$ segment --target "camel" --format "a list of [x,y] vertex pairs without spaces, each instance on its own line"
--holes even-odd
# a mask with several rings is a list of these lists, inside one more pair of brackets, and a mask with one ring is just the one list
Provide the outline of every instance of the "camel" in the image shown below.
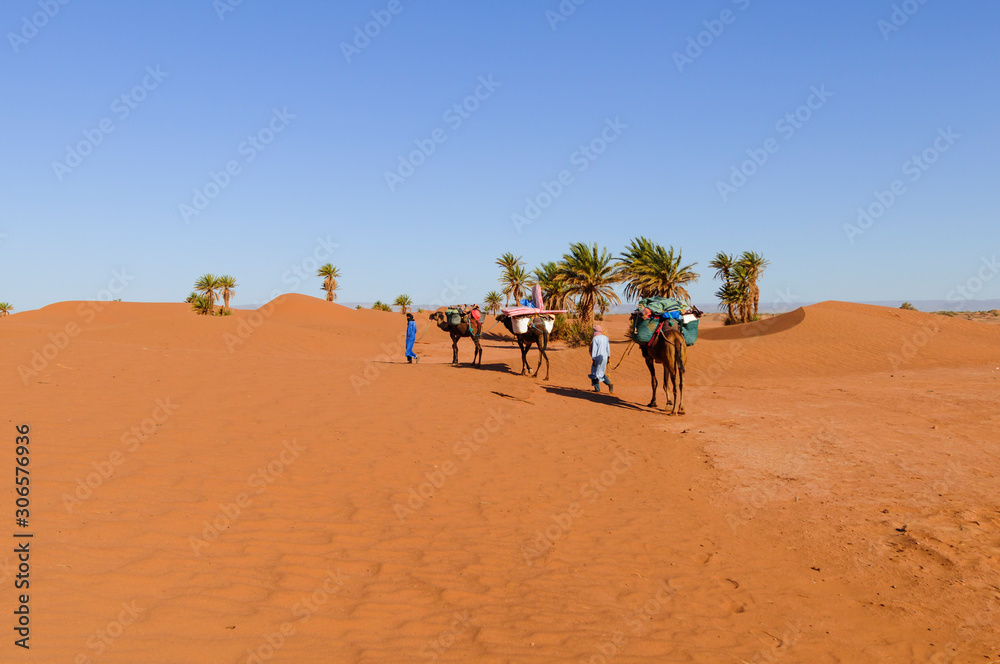
[[[514,332],[512,319],[508,316],[502,314],[496,317],[517,340],[522,355],[522,370],[521,375],[530,375],[537,378],[543,359],[546,365],[545,381],[549,381],[549,362],[546,352],[549,335],[545,326],[541,324],[537,327],[533,325],[529,325],[527,333],[519,334]],[[532,344],[537,344],[540,354],[539,362],[533,375],[531,373],[530,366],[526,358]]]
[[[673,405],[670,416],[685,414],[683,403],[683,383],[685,370],[687,346],[678,325],[664,324],[654,338],[647,344],[639,344],[651,378],[652,398],[647,407],[657,408],[656,396],[658,384],[654,363],[663,364],[663,387],[668,406]],[[668,381],[672,385],[673,399],[668,391]],[[693,308],[693,313],[700,318],[702,312]]]
[[439,328],[449,333],[451,337],[453,346],[453,364],[459,364],[458,357],[458,340],[464,337],[470,337],[473,339],[475,346],[473,365],[479,364],[481,367],[482,357],[482,348],[480,344],[479,335],[475,334],[466,316],[462,318],[463,322],[457,325],[449,324],[446,314],[441,311],[436,311],[429,316],[430,320],[435,321]]

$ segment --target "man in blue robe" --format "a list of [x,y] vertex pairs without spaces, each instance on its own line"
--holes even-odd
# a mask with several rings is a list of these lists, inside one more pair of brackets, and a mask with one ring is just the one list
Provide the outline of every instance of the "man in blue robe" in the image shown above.
[[414,353],[413,348],[416,339],[417,327],[412,314],[408,313],[406,315],[408,320],[406,338],[406,354],[407,362],[412,364],[415,360],[419,363],[419,357]]
[[609,392],[613,393],[613,386],[605,373],[610,356],[610,344],[609,339],[603,332],[601,325],[594,325],[593,330],[594,334],[591,346],[592,365],[592,369],[589,377],[592,381],[593,391],[600,392],[600,383],[602,382],[608,385]]

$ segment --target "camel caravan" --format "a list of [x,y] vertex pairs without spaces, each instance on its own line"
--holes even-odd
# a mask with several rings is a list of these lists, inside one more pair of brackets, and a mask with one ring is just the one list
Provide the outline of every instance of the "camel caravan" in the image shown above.
[[[532,299],[522,301],[522,306],[502,309],[497,319],[516,339],[520,347],[522,359],[522,375],[530,375],[530,367],[527,361],[527,354],[533,344],[537,346],[541,354],[538,365],[532,377],[537,377],[542,361],[546,362],[546,374],[544,380],[548,380],[548,359],[546,353],[549,335],[553,329],[556,315],[567,312],[564,310],[547,310],[543,308],[542,292],[540,286],[535,285],[532,292]],[[466,336],[473,340],[475,347],[473,366],[482,364],[482,349],[480,341],[482,334],[482,316],[479,309],[479,304],[473,305],[458,305],[430,314],[430,320],[436,322],[439,328],[450,335],[453,348],[453,364],[458,365],[458,341]]]
[[[655,296],[640,300],[634,312],[630,315],[628,336],[631,342],[639,346],[650,374],[652,395],[648,408],[657,408],[657,390],[659,385],[655,365],[663,365],[662,383],[668,406],[673,406],[669,415],[683,415],[683,384],[688,347],[694,345],[698,338],[699,320],[703,313],[697,308],[675,299]],[[557,315],[568,311],[545,309],[540,286],[535,285],[530,299],[523,300],[518,307],[503,308],[496,318],[517,341],[521,353],[522,365],[521,375],[528,375],[537,378],[543,361],[546,367],[545,380],[549,380],[549,361],[546,351]],[[431,314],[430,319],[451,336],[453,348],[453,364],[458,364],[458,340],[469,336],[476,346],[472,365],[482,365],[482,316],[477,305],[459,305]],[[532,346],[536,346],[541,354],[533,373],[526,357]]]
[[[574,346],[590,343],[591,370],[588,375],[594,392],[600,393],[603,383],[612,394],[615,388],[606,371],[618,369],[635,344],[639,346],[649,372],[652,393],[648,407],[657,408],[657,364],[663,365],[662,383],[670,415],[683,415],[687,348],[697,343],[701,311],[693,305],[686,286],[699,280],[693,264],[684,264],[680,250],[664,247],[645,237],[636,237],[617,258],[597,244],[573,243],[561,261],[543,263],[529,275],[521,258],[508,251],[495,261],[503,272],[498,281],[504,289],[487,293],[484,301],[487,312],[498,312],[494,326],[502,324],[518,343],[522,361],[521,374],[539,378],[543,362],[546,368],[543,380],[549,380],[548,342],[555,336]],[[769,262],[759,253],[746,251],[738,257],[719,252],[709,264],[723,284],[717,295],[728,310],[726,325],[748,323],[758,319],[759,281]],[[452,337],[453,363],[458,365],[458,339],[470,337],[475,345],[474,366],[482,363],[483,316],[477,304],[439,309],[430,317]],[[616,364],[611,363],[611,342],[594,312],[606,313],[621,305],[624,300],[638,303],[631,313],[626,333],[629,343]],[[526,357],[533,346],[539,348],[539,361],[533,369]],[[573,322],[556,317],[570,309],[577,309],[578,315]],[[617,284],[624,284],[623,297],[616,291]],[[530,299],[520,299],[529,287]]]

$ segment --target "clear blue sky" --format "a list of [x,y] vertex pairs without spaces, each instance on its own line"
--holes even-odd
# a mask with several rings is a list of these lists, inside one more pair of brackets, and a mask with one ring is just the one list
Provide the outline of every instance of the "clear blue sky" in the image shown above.
[[[0,296],[21,311],[64,300],[96,298],[122,267],[133,278],[120,296],[133,301],[182,301],[198,275],[208,271],[238,276],[238,304],[262,301],[275,291],[320,294],[318,277],[297,285],[288,270],[312,266],[319,236],[339,244],[328,256],[342,271],[341,301],[388,300],[405,291],[420,303],[436,299],[455,282],[462,288],[454,301],[476,301],[496,285],[495,257],[508,250],[524,256],[530,267],[562,256],[571,241],[598,242],[616,254],[637,234],[680,248],[703,277],[691,290],[697,302],[711,301],[717,284],[706,264],[717,251],[757,250],[773,262],[762,285],[766,302],[783,290],[802,300],[944,299],[1000,250],[997,160],[1000,155],[1000,40],[996,40],[1000,4],[909,0],[892,31],[893,1],[767,2],[756,0],[693,2],[587,0],[558,22],[559,0],[291,2],[180,0],[174,2],[7,0],[0,7],[0,83],[4,92],[0,130]],[[517,230],[511,219],[565,170],[572,179],[532,223]],[[898,180],[899,195],[852,243],[844,229]],[[181,213],[229,162],[239,170],[198,215]],[[403,182],[386,183],[401,158],[436,137],[443,140]],[[741,163],[770,146],[767,162],[725,197],[718,188]],[[346,55],[344,49],[374,16],[389,23]],[[1000,275],[990,274],[973,296],[1000,298]],[[616,138],[593,160],[576,151],[603,136]],[[677,59],[699,35],[705,46],[679,65]],[[72,171],[67,148],[88,153]],[[479,92],[463,116],[449,109]],[[907,163],[929,148],[935,164]],[[778,124],[797,109],[804,122]],[[948,128],[956,138],[934,142]],[[813,88],[833,94],[811,98]]]

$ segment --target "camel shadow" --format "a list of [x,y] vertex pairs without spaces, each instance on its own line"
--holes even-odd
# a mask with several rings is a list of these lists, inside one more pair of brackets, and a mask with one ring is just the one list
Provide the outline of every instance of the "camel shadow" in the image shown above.
[[470,368],[480,370],[504,373],[508,373],[511,372],[510,365],[503,363],[497,363],[487,364],[483,363],[476,365],[469,363],[461,363],[457,365],[451,364],[450,367],[457,369],[463,369]]
[[651,409],[623,401],[617,396],[613,394],[601,392],[601,393],[586,389],[541,385],[542,389],[553,395],[584,400],[605,405],[636,411],[645,412],[651,412]]

